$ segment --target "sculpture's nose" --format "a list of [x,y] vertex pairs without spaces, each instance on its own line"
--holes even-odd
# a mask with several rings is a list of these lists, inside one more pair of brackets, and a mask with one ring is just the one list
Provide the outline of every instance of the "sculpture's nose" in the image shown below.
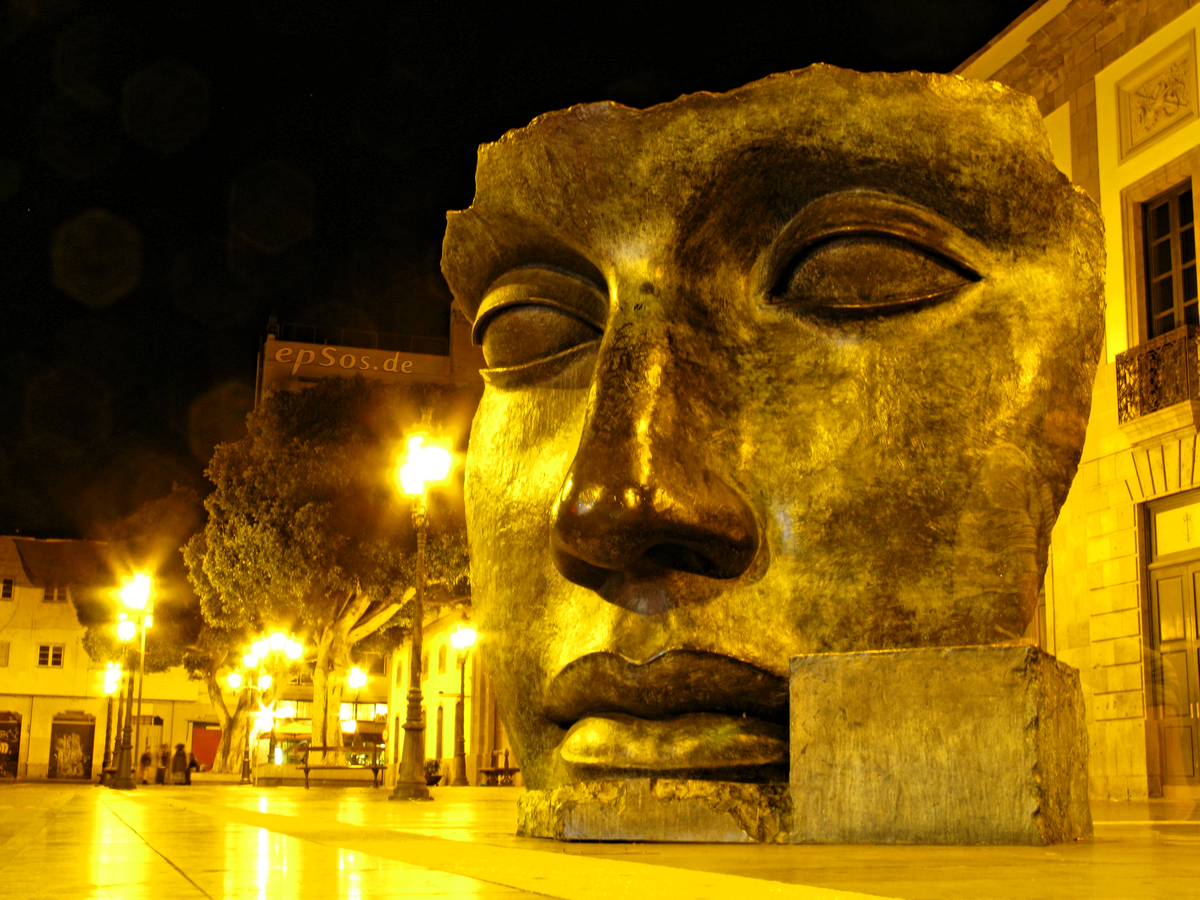
[[600,353],[589,411],[578,451],[555,503],[551,540],[555,565],[564,576],[613,600],[621,583],[651,579],[670,570],[716,579],[733,579],[748,570],[759,549],[759,530],[751,507],[713,466],[707,441],[711,421],[701,421],[699,397],[711,395],[711,385],[688,384],[663,335],[633,334],[632,327],[616,335]]

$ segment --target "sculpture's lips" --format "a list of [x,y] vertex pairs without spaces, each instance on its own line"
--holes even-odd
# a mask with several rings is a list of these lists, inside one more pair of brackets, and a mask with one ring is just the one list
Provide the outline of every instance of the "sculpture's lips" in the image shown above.
[[546,718],[566,728],[585,717],[621,715],[644,719],[667,719],[695,713],[716,713],[786,724],[788,715],[788,680],[746,662],[707,650],[669,650],[643,663],[635,663],[609,652],[587,654],[569,663],[552,679],[543,701]]
[[744,716],[707,713],[692,713],[665,720],[651,720],[616,714],[586,717],[576,722],[560,745],[559,754],[565,762],[579,769],[691,774],[705,773],[740,780],[747,771],[787,765],[789,750],[787,725]]

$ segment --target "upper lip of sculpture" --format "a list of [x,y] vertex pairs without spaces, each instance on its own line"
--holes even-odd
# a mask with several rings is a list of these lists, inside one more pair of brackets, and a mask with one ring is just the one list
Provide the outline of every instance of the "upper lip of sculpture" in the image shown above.
[[745,661],[707,650],[673,649],[638,664],[612,652],[589,653],[568,663],[550,682],[544,698],[544,713],[549,720],[566,728],[582,718],[594,715],[623,714],[646,719],[663,719],[691,713],[710,712],[751,716],[761,719],[786,723],[788,714],[788,680]]

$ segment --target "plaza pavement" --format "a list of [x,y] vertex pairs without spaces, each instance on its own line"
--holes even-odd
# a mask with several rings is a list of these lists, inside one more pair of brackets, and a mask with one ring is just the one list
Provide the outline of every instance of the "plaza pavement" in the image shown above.
[[545,897],[596,900],[603,898],[803,898],[807,900],[851,900],[855,898],[1072,898],[1137,900],[1194,896],[1200,885],[1200,804],[1193,802],[1094,803],[1095,838],[1055,847],[774,846],[631,844],[562,844],[514,837],[517,788],[437,788],[433,803],[389,802],[387,789],[215,786],[149,786],[127,793],[91,786],[8,781],[0,786],[0,897],[189,900],[193,898],[492,898]]

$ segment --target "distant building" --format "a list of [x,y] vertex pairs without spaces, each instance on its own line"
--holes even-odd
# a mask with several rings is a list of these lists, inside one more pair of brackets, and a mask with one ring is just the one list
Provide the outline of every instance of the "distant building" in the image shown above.
[[[255,405],[271,390],[297,390],[327,377],[363,377],[400,383],[408,381],[482,386],[481,368],[485,365],[481,349],[471,342],[471,323],[456,304],[452,307],[449,339],[343,329],[326,334],[311,326],[271,322],[258,357]],[[461,685],[456,651],[449,646],[449,634],[462,614],[430,606],[426,616],[424,650],[428,661],[423,670],[422,686],[427,717],[426,759],[439,759],[446,784],[453,773],[454,735],[454,709]],[[384,742],[388,747],[389,783],[395,783],[396,751],[402,744],[411,643],[406,640],[390,657],[373,662],[373,677],[356,702],[343,704],[343,718],[349,718],[351,709],[358,720],[356,744]],[[496,711],[494,693],[474,651],[469,655],[466,674],[465,735],[469,779],[476,784],[478,769],[494,764],[510,746]],[[303,676],[283,694],[302,729],[311,713],[311,685]],[[354,699],[348,689],[344,699]]]
[[[99,776],[110,716],[115,719],[116,702],[104,694],[106,660],[92,660],[83,648],[84,627],[78,622],[72,593],[112,581],[104,543],[78,540],[46,540],[5,536],[0,537],[0,777],[86,779]],[[140,727],[142,746],[191,742],[193,724],[212,711],[206,701],[199,701],[196,683],[188,681],[181,668],[166,673],[146,675]],[[118,725],[112,722],[113,746],[119,746]]]
[[258,357],[255,400],[256,407],[267,391],[278,389],[294,390],[327,377],[351,377],[355,375],[396,382],[412,381],[454,384],[483,384],[479,371],[484,365],[481,349],[471,343],[471,324],[456,303],[452,308],[449,339],[346,329],[326,333],[307,325],[278,323],[272,319]]
[[[428,610],[423,635],[423,654],[421,687],[426,717],[425,759],[439,761],[443,784],[450,784],[454,771],[455,735],[455,710],[464,682],[459,651],[452,646],[451,637],[463,618],[461,611],[435,607]],[[507,731],[499,716],[492,681],[479,662],[478,646],[473,646],[466,655],[464,718],[464,743],[467,779],[472,786],[482,783],[480,769],[504,765],[505,753],[513,754]],[[407,693],[411,680],[411,641],[405,640],[392,654],[389,746],[402,748]],[[523,784],[519,773],[513,783]],[[514,766],[518,764],[513,756],[510,761]],[[394,764],[390,775],[394,783]],[[389,763],[399,762],[389,756]]]

